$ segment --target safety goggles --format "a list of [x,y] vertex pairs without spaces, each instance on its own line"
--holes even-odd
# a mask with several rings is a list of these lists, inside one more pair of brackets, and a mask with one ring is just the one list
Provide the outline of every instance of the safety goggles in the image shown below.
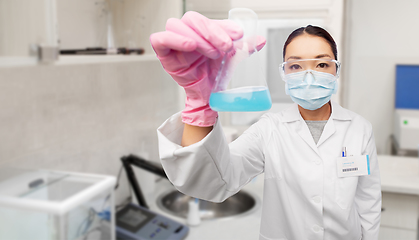
[[280,72],[283,80],[286,75],[301,72],[308,70],[316,71],[324,73],[328,73],[333,75],[339,78],[340,68],[340,62],[330,59],[300,59],[296,60],[293,60],[282,63],[280,67]]

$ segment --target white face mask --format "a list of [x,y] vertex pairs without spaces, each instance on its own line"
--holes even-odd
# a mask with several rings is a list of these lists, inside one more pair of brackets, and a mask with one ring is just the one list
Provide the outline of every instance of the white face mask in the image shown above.
[[328,73],[311,70],[306,70],[304,71],[287,74],[283,76],[284,80],[286,83],[285,88],[286,94],[290,96],[293,101],[305,109],[311,110],[315,110],[321,107],[330,101],[331,95],[337,92],[337,81],[338,76]]

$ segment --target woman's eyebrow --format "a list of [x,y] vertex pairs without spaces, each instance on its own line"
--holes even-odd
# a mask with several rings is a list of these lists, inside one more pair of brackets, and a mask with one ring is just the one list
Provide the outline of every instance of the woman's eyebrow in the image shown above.
[[287,58],[286,61],[288,61],[290,59],[303,59],[301,57],[295,56],[291,56]]
[[322,58],[326,57],[331,58],[331,56],[327,54],[321,54],[319,55],[318,55],[314,58],[318,59],[316,58]]
[[[328,54],[320,54],[315,57],[314,58],[314,59],[323,58],[327,58],[325,57],[329,58],[333,58]],[[286,61],[291,60],[289,59],[293,59],[298,60],[303,58],[296,56],[291,56],[287,58]]]

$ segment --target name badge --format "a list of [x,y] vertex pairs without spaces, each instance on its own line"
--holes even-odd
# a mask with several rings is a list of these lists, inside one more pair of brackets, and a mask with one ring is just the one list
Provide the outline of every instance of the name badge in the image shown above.
[[359,156],[341,157],[337,158],[337,176],[340,177],[346,177],[359,176],[370,175],[370,165],[369,156],[367,155],[361,155],[363,156]]

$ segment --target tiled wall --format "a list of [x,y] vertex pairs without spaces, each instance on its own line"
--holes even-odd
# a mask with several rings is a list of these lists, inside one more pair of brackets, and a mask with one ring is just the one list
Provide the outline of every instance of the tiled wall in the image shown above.
[[97,64],[0,68],[0,168],[5,166],[56,169],[61,170],[117,175],[120,165],[119,157],[131,153],[142,155],[154,160],[158,160],[157,138],[156,129],[167,117],[179,110],[178,97],[178,87],[163,70],[158,60],[117,63],[107,63]]

